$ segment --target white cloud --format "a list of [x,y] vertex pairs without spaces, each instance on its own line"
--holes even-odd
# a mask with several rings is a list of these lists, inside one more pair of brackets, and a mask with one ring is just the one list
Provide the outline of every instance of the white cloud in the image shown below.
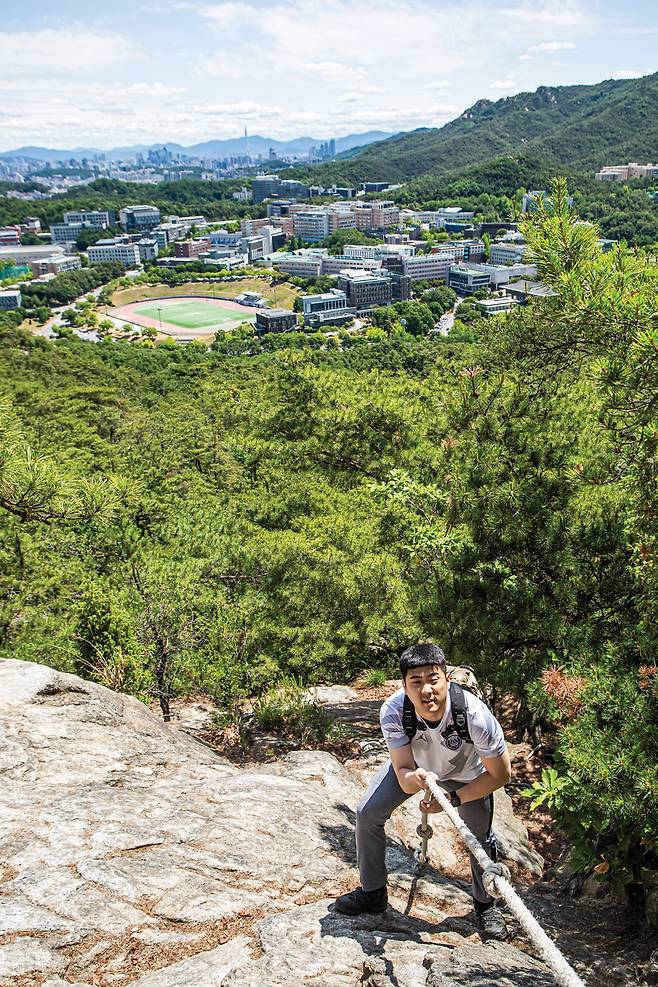
[[510,78],[505,79],[496,80],[490,84],[490,89],[501,91],[511,91],[517,88],[517,84],[515,80]]
[[568,50],[572,50],[577,47],[574,43],[567,41],[552,41],[550,42],[545,42],[532,46],[528,50],[529,53],[534,52],[553,53],[557,51]]
[[131,40],[119,34],[78,27],[63,29],[48,29],[26,32],[0,33],[1,67],[7,74],[31,70],[36,73],[61,73],[65,75],[86,75],[113,68],[123,64],[132,58],[139,58],[143,66],[145,54],[138,51]]
[[364,67],[359,65],[353,66],[343,62],[333,61],[308,61],[303,65],[304,70],[310,73],[313,77],[322,79],[326,81],[342,81],[346,78],[362,77],[368,75],[367,71]]
[[437,80],[432,82],[425,84],[424,88],[428,90],[442,90],[446,89],[451,88],[452,84],[449,80]]
[[632,69],[618,69],[609,74],[608,77],[615,80],[628,79],[637,79],[642,77],[645,73]]
[[177,87],[169,86],[159,82],[152,83],[146,82],[137,82],[128,86],[126,91],[130,94],[141,96],[163,97],[164,96],[179,94],[185,92],[185,90]]
[[195,107],[196,112],[204,115],[217,116],[225,116],[243,118],[278,116],[282,113],[278,108],[261,104],[256,102],[246,100],[231,103],[205,104]]

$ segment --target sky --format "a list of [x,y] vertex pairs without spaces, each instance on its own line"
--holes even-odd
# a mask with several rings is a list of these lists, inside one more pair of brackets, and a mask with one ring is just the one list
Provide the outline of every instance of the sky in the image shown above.
[[639,77],[658,71],[658,3],[654,0],[319,0],[227,0],[223,2],[172,0],[116,0],[100,3],[78,0],[21,4],[0,0],[0,151],[30,144],[57,148],[121,146],[171,141],[186,144],[249,133],[279,139],[308,135],[322,139],[375,129],[391,132],[443,125],[481,98],[496,100],[545,85],[591,84],[607,78]]

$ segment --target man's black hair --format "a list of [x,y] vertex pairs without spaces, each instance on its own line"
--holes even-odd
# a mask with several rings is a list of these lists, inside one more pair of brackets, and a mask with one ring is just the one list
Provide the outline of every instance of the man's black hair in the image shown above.
[[441,649],[434,644],[428,643],[414,645],[406,649],[402,654],[400,660],[400,670],[402,679],[406,679],[406,675],[411,669],[429,666],[438,666],[445,674],[447,669],[447,664],[445,655]]

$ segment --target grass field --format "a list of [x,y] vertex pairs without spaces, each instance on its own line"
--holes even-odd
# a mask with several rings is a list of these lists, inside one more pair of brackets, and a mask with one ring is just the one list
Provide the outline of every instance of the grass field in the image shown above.
[[[185,329],[199,329],[219,326],[225,323],[236,324],[236,314],[235,310],[222,309],[219,305],[202,301],[161,301],[157,304],[147,305],[139,305],[139,313],[158,322],[161,317],[163,322]],[[251,321],[253,317],[245,314],[244,321]]]
[[218,282],[190,282],[172,287],[164,284],[148,285],[137,285],[133,287],[116,291],[113,296],[112,305],[119,306],[151,298],[201,295],[208,296],[220,295],[229,298],[234,298],[245,291],[257,291],[270,301],[274,307],[292,309],[294,300],[299,293],[298,289],[286,283],[271,286],[267,279],[253,277],[234,281]]

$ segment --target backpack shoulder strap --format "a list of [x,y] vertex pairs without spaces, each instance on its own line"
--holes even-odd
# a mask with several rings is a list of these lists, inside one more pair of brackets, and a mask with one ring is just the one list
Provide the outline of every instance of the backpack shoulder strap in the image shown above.
[[410,741],[414,738],[419,729],[425,729],[425,725],[419,722],[413,704],[405,693],[403,707],[402,722],[404,731]]
[[472,742],[469,729],[465,695],[464,690],[459,684],[451,681],[449,685],[452,716],[454,728],[460,737],[466,742]]

